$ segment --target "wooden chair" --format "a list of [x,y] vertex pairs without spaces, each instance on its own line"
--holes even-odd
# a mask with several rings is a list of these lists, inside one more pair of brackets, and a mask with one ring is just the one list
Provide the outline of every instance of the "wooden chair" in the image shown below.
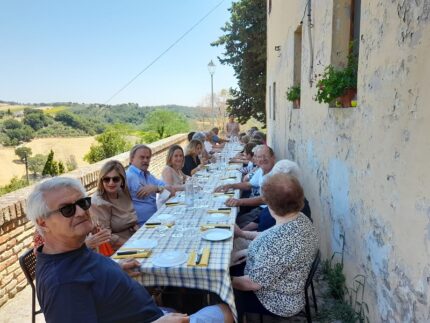
[[42,313],[42,310],[40,309],[36,311],[36,291],[34,281],[35,277],[36,263],[36,257],[33,251],[33,249],[29,249],[19,258],[19,262],[22,269],[32,289],[32,323],[36,323],[35,322],[36,315]]

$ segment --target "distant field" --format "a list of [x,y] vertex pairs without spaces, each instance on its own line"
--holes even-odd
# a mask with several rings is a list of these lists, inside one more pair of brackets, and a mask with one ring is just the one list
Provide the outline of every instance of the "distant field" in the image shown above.
[[0,104],[0,111],[5,111],[9,110],[12,112],[18,112],[24,110],[25,108],[29,108],[47,110],[59,108],[63,108],[59,110],[55,112],[57,112],[65,109],[65,107],[56,107],[54,108],[51,106],[38,107],[23,105],[12,105],[1,103]]
[[44,113],[50,115],[54,115],[61,111],[63,111],[67,109],[67,107],[63,106],[58,106],[54,107],[46,107],[48,108],[44,109]]
[[[94,137],[81,137],[77,138],[46,138],[36,139],[29,143],[25,144],[26,147],[31,147],[33,155],[40,154],[48,154],[51,148],[54,152],[54,159],[65,161],[70,155],[74,155],[79,166],[88,165],[88,162],[83,161],[83,157],[89,150],[91,144],[95,142]],[[6,147],[0,147],[0,186],[7,184],[15,176],[21,176],[25,175],[25,165],[19,162],[17,157],[14,152],[14,148]]]

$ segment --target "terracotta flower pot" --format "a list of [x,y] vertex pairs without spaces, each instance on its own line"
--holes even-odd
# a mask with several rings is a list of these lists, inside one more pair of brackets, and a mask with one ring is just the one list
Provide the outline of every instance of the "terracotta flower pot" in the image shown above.
[[297,99],[293,101],[293,108],[297,109],[300,108],[300,99]]
[[345,107],[350,107],[352,106],[351,102],[354,97],[355,97],[357,93],[357,89],[353,89],[349,88],[351,89],[346,89],[344,93],[339,99],[340,102],[342,107],[347,108]]

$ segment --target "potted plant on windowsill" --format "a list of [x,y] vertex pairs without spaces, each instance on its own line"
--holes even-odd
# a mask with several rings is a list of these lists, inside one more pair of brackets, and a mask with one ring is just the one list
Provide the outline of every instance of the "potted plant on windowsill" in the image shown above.
[[293,108],[300,108],[300,96],[301,90],[300,85],[294,85],[289,88],[288,89],[286,93],[287,100],[293,102]]
[[334,105],[333,102],[337,102],[342,107],[350,107],[352,106],[351,102],[357,94],[357,74],[358,64],[356,55],[350,54],[348,57],[348,63],[346,67],[337,69],[331,64],[327,66],[317,83],[318,90],[314,100],[322,104],[322,102]]

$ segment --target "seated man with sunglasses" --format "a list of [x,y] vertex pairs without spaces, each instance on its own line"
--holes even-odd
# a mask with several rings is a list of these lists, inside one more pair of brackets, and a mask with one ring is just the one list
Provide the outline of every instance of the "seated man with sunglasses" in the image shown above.
[[225,322],[232,322],[231,314],[225,305],[207,307],[189,317],[183,314],[173,313],[165,315],[156,305],[144,287],[128,276],[117,263],[108,258],[89,250],[84,243],[86,235],[92,230],[93,226],[89,212],[91,201],[81,183],[75,179],[64,177],[56,177],[37,185],[27,200],[27,218],[33,222],[44,237],[45,243],[38,248],[36,268],[36,283],[38,299],[47,322],[148,322],[189,322]]

